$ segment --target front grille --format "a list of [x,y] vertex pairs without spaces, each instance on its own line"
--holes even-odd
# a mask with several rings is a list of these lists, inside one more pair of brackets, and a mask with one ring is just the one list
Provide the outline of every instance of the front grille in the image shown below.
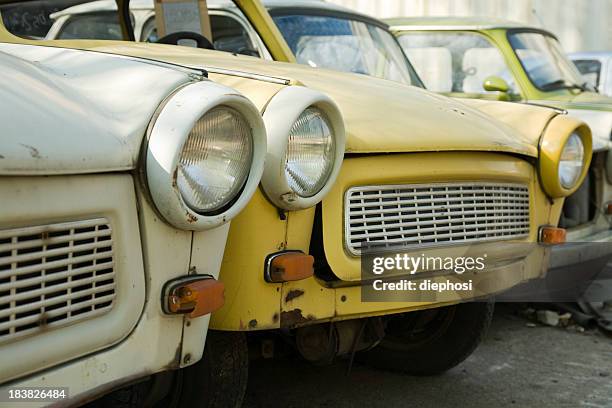
[[419,246],[451,245],[449,244],[515,239],[527,236],[529,232],[529,191],[527,185],[519,184],[473,183],[450,183],[444,184],[388,185],[353,187],[345,193],[345,246],[352,255],[360,255],[362,248],[385,250],[408,249]]
[[115,297],[115,276],[111,228],[107,219],[101,218],[74,222],[0,230],[0,344],[18,338],[52,328],[73,323],[106,313],[112,308]]

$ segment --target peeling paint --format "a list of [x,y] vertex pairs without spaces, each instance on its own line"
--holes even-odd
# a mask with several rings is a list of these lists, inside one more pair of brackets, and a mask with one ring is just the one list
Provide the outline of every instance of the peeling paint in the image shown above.
[[316,320],[316,317],[312,315],[308,315],[307,317],[304,317],[301,309],[297,308],[290,311],[282,311],[280,318],[280,327],[285,328],[289,328],[307,323],[307,322]]
[[305,292],[303,290],[297,289],[293,289],[286,294],[285,301],[286,303],[291,301],[299,297],[304,295]]
[[24,147],[29,150],[29,153],[32,158],[38,159],[42,159],[42,157],[40,154],[39,150],[34,147],[30,145],[20,143],[20,145]]
[[187,217],[187,221],[190,223],[194,223],[198,221],[198,218],[192,214],[188,212],[186,213]]

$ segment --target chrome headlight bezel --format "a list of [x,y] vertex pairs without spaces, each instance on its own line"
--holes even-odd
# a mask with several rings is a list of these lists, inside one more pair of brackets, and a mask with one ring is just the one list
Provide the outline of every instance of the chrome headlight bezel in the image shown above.
[[[572,133],[567,140],[563,148],[562,147],[558,168],[558,172],[559,182],[562,187],[567,189],[571,189],[577,186],[577,182],[584,166],[584,145],[579,135],[575,133]],[[567,156],[579,156],[574,159]]]
[[[336,104],[326,94],[301,86],[289,86],[278,92],[270,101],[266,107],[263,117],[268,135],[268,151],[262,181],[263,190],[270,201],[279,208],[286,210],[299,210],[309,208],[319,203],[329,191],[337,177],[341,167],[344,155],[346,137],[343,118]],[[312,194],[302,194],[292,189],[287,177],[286,168],[286,161],[290,134],[295,123],[307,109],[316,109],[327,119],[332,133],[334,149],[331,157],[333,161],[330,169],[325,175],[325,181],[321,183],[320,189]]]
[[[157,210],[167,222],[177,228],[189,230],[204,230],[219,226],[231,220],[245,207],[257,188],[262,175],[266,149],[266,133],[262,118],[256,107],[246,98],[231,88],[208,81],[203,81],[188,84],[177,90],[162,103],[151,122],[147,133],[148,139],[144,154],[146,182],[150,196]],[[242,187],[235,196],[228,199],[228,204],[215,212],[200,213],[187,204],[177,182],[179,165],[184,146],[198,120],[212,110],[221,107],[228,107],[239,113],[251,128],[252,158],[247,178]]]
[[[592,152],[592,139],[590,129],[582,122],[574,118],[560,115],[551,120],[540,141],[540,154],[538,163],[539,177],[543,189],[548,196],[552,198],[556,198],[567,197],[576,191],[586,177],[591,160]],[[582,144],[583,150],[582,164],[580,173],[575,179],[571,187],[563,184],[560,178],[560,168],[562,155],[566,150],[568,141],[573,137],[577,137]]]

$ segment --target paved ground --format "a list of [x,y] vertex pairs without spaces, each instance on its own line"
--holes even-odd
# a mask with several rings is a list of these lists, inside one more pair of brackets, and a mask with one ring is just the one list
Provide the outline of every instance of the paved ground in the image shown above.
[[293,357],[252,362],[245,408],[352,407],[413,407],[426,408],[467,407],[471,408],[488,407],[572,407],[612,407],[612,340],[595,331],[579,332],[569,329],[545,327],[528,327],[525,320],[515,316],[510,309],[498,307],[488,338],[466,362],[440,377],[418,378],[379,371],[356,365],[351,375],[345,377],[346,363],[342,361],[330,367],[314,367]]

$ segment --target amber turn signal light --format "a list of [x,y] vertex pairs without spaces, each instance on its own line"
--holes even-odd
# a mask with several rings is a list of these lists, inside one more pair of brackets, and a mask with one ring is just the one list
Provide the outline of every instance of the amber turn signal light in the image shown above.
[[562,228],[552,227],[541,227],[539,241],[542,243],[551,245],[556,244],[561,244],[566,242],[566,230]]
[[280,283],[290,281],[295,281],[305,279],[314,275],[314,257],[297,251],[282,252],[269,255],[266,260],[264,277],[267,282],[274,283]]
[[210,313],[222,307],[224,303],[224,284],[221,282],[209,276],[200,275],[180,279],[170,282],[166,286],[164,298],[164,311],[169,314],[187,314],[192,318],[202,316]]

